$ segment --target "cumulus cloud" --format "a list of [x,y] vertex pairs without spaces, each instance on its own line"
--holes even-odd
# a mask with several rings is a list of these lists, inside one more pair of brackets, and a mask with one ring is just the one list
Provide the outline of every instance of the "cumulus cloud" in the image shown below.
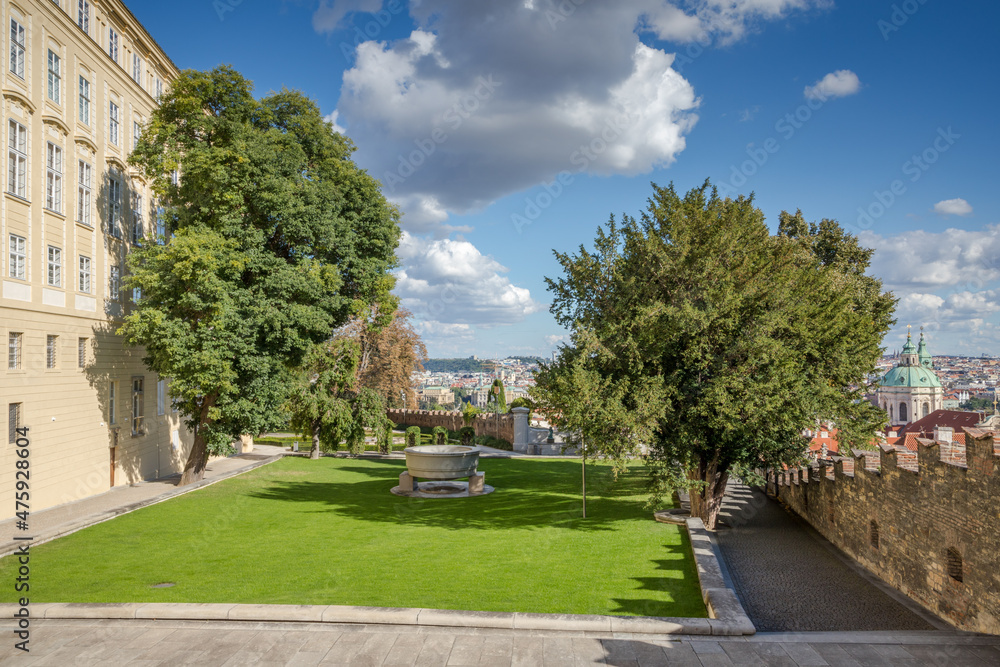
[[547,344],[551,347],[553,347],[562,342],[567,341],[569,337],[566,335],[549,335],[545,337],[545,339]]
[[823,100],[855,94],[860,90],[860,80],[854,72],[845,69],[836,71],[828,74],[811,86],[807,86],[804,91],[805,97],[809,99]]
[[428,327],[430,323],[462,326],[450,329],[451,335],[467,330],[468,325],[490,326],[517,323],[532,313],[542,310],[543,306],[532,299],[529,290],[513,285],[506,275],[508,269],[489,256],[485,256],[470,242],[447,239],[428,239],[404,233],[397,253],[402,267],[397,273],[396,293],[400,296],[403,305]]
[[[561,172],[634,175],[672,164],[686,147],[686,136],[698,121],[699,100],[691,84],[675,70],[675,54],[643,44],[638,35],[646,30],[678,43],[696,39],[720,42],[739,38],[760,22],[827,3],[819,0],[698,0],[685,3],[645,0],[629,3],[573,2],[557,3],[546,0],[497,0],[461,3],[425,0],[406,6],[416,28],[406,37],[390,42],[370,40],[356,45],[354,66],[345,72],[337,111],[359,147],[356,160],[384,183],[386,194],[404,209],[404,228],[423,233],[442,223],[446,215],[482,208],[502,196],[552,180]],[[325,0],[313,21],[319,31],[333,31],[351,11],[379,11],[379,2],[331,3]]]
[[934,212],[940,215],[945,216],[953,215],[960,216],[966,216],[972,213],[973,209],[965,199],[958,198],[941,201],[935,204],[933,208]]
[[324,120],[332,124],[334,131],[341,134],[346,134],[346,129],[338,124],[339,111],[335,110],[324,117]]
[[893,290],[936,289],[954,287],[970,283],[983,285],[1000,279],[1000,227],[994,225],[978,230],[966,230],[950,228],[938,233],[932,233],[920,230],[905,232],[895,236],[884,237],[868,231],[862,233],[858,236],[862,244],[875,249],[870,273],[881,278]]

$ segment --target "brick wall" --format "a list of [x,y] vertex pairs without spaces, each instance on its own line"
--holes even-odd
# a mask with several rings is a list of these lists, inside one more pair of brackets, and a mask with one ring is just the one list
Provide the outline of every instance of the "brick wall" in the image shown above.
[[[443,426],[453,431],[457,431],[465,426],[461,412],[414,410],[388,409],[387,414],[388,418],[399,426],[416,426],[432,428],[438,426]],[[499,438],[511,443],[514,439],[514,419],[512,414],[505,414],[500,416],[481,414],[476,416],[473,424],[477,436],[487,435]]]
[[874,574],[962,630],[1000,634],[1000,456],[990,432],[966,428],[966,447],[920,439],[917,455],[885,445],[878,452],[854,452],[854,458],[835,458],[832,466],[823,460],[808,467],[768,475],[768,489],[831,541]]

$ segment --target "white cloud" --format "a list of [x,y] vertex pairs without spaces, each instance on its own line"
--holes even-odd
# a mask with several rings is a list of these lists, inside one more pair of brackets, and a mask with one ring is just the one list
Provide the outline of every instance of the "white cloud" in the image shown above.
[[335,110],[324,117],[324,120],[332,124],[334,131],[341,134],[346,134],[346,129],[338,124],[339,110]]
[[331,32],[343,26],[345,18],[354,13],[371,13],[378,12],[382,7],[382,0],[321,0],[319,8],[315,12],[312,19],[314,30],[321,32]]
[[451,332],[463,332],[468,325],[493,326],[519,322],[532,313],[542,310],[543,306],[532,299],[529,290],[513,285],[505,274],[509,271],[492,257],[482,255],[474,245],[466,241],[446,239],[432,240],[404,233],[397,253],[402,267],[397,273],[396,293],[400,296],[403,306],[410,310],[421,322],[463,326]]
[[966,216],[972,213],[973,209],[965,199],[958,198],[941,201],[935,204],[933,208],[934,212],[943,216],[953,215],[960,216]]
[[550,347],[554,347],[558,344],[569,339],[567,335],[549,335],[545,337],[546,342]]
[[839,70],[828,74],[811,86],[807,86],[804,91],[805,98],[823,100],[855,94],[860,90],[860,81],[857,75],[849,70]]
[[[825,0],[700,0],[685,3],[648,0],[626,3],[501,0],[459,3],[442,0],[425,0],[407,5],[415,28],[408,37],[392,42],[368,40],[357,45],[354,66],[345,72],[337,111],[359,147],[355,160],[384,183],[386,194],[404,208],[404,227],[415,232],[428,232],[445,221],[444,216],[481,208],[502,196],[552,180],[561,172],[634,175],[672,164],[686,147],[686,136],[697,122],[699,101],[692,86],[673,68],[674,54],[642,44],[637,33],[647,30],[676,41],[737,39],[760,22],[826,4]],[[327,1],[315,23],[320,31],[332,31],[348,10]],[[376,4],[363,3],[369,12]]]

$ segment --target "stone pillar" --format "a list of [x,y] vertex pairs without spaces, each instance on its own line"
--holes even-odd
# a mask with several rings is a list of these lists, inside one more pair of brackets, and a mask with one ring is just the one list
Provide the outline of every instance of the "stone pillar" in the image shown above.
[[514,419],[514,429],[513,450],[516,452],[527,453],[529,429],[528,422],[529,409],[522,407],[512,408]]

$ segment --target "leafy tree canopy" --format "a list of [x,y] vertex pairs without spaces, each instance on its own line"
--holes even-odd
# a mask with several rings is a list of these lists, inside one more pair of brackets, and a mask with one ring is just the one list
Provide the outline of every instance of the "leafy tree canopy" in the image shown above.
[[895,302],[891,294],[882,294],[880,281],[863,276],[871,254],[829,220],[815,226],[801,224],[801,215],[783,214],[780,234],[772,236],[752,198],[722,199],[708,182],[680,198],[672,187],[657,187],[640,221],[627,216],[598,230],[593,252],[581,247],[577,255],[555,253],[565,275],[547,281],[554,295],[552,311],[558,322],[573,333],[552,364],[543,364],[533,395],[560,428],[574,430],[586,439],[587,455],[609,457],[621,465],[647,445],[655,498],[682,485],[691,489],[692,511],[713,527],[730,473],[799,461],[806,444],[800,432],[822,418],[836,421],[846,445],[868,443],[886,416],[863,399],[863,379],[874,370]]
[[300,364],[307,352],[355,313],[377,302],[386,313],[394,311],[391,270],[399,236],[398,211],[383,198],[378,182],[350,161],[355,146],[323,119],[316,104],[297,91],[282,90],[258,100],[252,96],[252,84],[229,66],[221,66],[209,72],[183,71],[158,106],[129,160],[150,183],[165,213],[168,236],[134,250],[129,257],[128,288],[141,288],[142,297],[120,328],[128,344],[145,346],[147,366],[171,380],[171,392],[196,437],[180,483],[201,479],[208,453],[226,453],[232,439],[243,433],[257,433],[275,426],[292,381],[289,369]]

